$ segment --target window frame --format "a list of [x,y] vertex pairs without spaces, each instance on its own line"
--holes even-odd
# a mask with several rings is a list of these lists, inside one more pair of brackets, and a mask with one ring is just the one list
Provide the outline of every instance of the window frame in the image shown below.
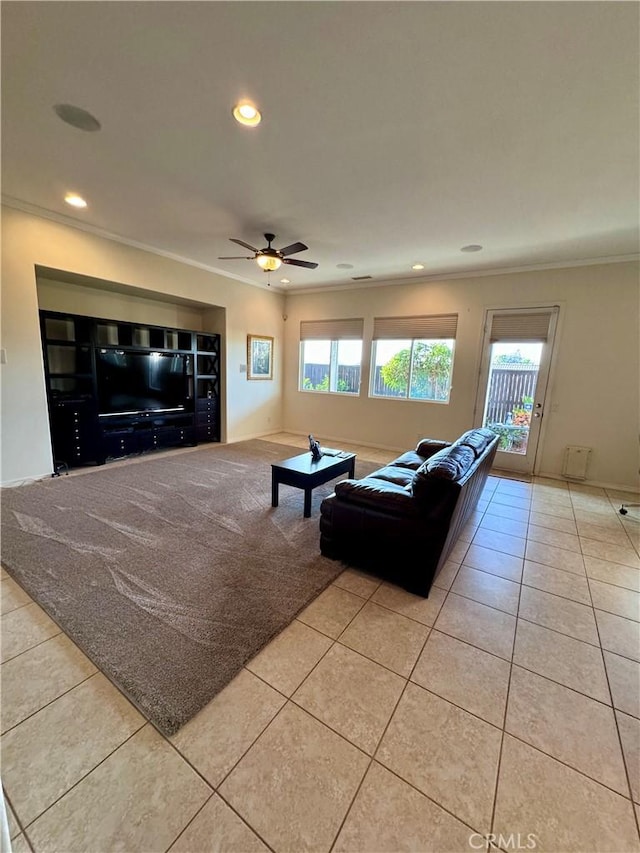
[[[374,319],[374,329],[371,345],[371,363],[368,394],[371,399],[398,400],[425,403],[436,403],[442,405],[450,405],[453,388],[453,374],[454,370],[458,314],[448,314],[446,315],[428,315],[413,317],[383,317]],[[418,344],[434,345],[440,343],[446,343],[451,352],[451,361],[446,387],[447,395],[445,400],[411,396],[415,364],[416,349]],[[383,365],[378,365],[378,346],[380,342],[395,342],[399,345],[395,354],[409,348],[409,367],[405,394],[382,394],[376,392],[376,380],[379,370]]]
[[[299,357],[299,374],[298,391],[305,393],[332,394],[339,394],[343,396],[356,397],[360,396],[362,388],[362,371],[363,339],[331,338],[333,339],[314,339],[300,340]],[[327,389],[309,388],[304,388],[305,372],[305,346],[306,342],[321,343],[329,343],[330,347],[329,358],[329,380]],[[342,391],[337,388],[339,363],[338,352],[341,340],[359,341],[361,350],[360,356],[357,391]]]

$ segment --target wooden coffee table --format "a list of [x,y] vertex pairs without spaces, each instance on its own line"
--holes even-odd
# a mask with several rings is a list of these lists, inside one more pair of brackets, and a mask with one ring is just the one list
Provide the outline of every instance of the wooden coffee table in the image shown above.
[[323,456],[318,461],[313,461],[312,454],[309,451],[277,463],[272,463],[272,507],[278,507],[279,484],[289,485],[304,490],[304,517],[310,517],[312,492],[314,488],[327,482],[343,474],[347,474],[349,478],[353,478],[355,474],[355,466],[356,454],[345,452],[345,456]]

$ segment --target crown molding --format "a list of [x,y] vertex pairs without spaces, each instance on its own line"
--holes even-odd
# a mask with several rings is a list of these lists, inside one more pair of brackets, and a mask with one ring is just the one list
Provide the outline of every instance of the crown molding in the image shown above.
[[291,295],[316,293],[328,290],[348,290],[367,289],[397,285],[417,284],[450,280],[456,280],[549,270],[554,269],[566,269],[587,266],[621,263],[640,262],[640,254],[629,254],[627,255],[606,256],[584,259],[516,266],[459,271],[439,274],[392,278],[363,282],[343,283],[312,288],[300,287],[287,288],[287,293]]
[[[304,286],[281,286],[277,283],[266,287],[269,291],[288,295],[311,294],[329,291],[369,289],[380,287],[483,277],[597,265],[640,261],[640,254],[628,254],[515,266],[495,267],[488,269],[481,269],[447,272],[439,274],[395,277],[368,281],[364,284],[356,282],[343,282],[310,287]],[[265,290],[265,285],[257,283],[246,278],[134,240],[61,214],[3,194],[1,198],[3,205],[38,217],[50,220],[99,237],[153,254],[236,281]]]
[[[188,258],[122,236],[98,227],[77,220],[73,218],[3,194],[1,198],[2,205],[85,232],[104,239],[144,251],[153,254],[233,280],[265,290],[265,285],[259,284],[239,275],[233,274]],[[282,288],[277,286],[268,286],[270,291],[284,292]]]

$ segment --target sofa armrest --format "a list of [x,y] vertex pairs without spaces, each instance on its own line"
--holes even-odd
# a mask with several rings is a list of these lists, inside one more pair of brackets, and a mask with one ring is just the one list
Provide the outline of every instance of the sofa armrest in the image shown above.
[[388,512],[401,515],[415,515],[417,510],[417,503],[410,492],[404,487],[393,483],[385,482],[382,486],[377,482],[365,479],[361,480],[348,479],[340,481],[335,487],[335,494],[338,501],[372,509],[382,512]]
[[428,458],[437,452],[447,447],[451,446],[451,442],[436,440],[426,438],[421,440],[420,440],[416,448],[416,453],[425,458]]

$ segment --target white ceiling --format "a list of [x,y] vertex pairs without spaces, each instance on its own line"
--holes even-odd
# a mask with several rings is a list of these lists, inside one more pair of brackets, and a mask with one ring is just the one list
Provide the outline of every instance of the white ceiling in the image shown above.
[[[84,226],[261,286],[268,278],[252,261],[217,261],[218,256],[244,254],[230,236],[263,248],[265,231],[276,233],[275,248],[300,240],[310,249],[296,258],[319,262],[316,271],[288,267],[270,276],[273,288],[286,273],[290,290],[359,285],[350,277],[371,275],[374,281],[399,281],[469,272],[579,263],[637,254],[639,247],[639,3],[631,2],[117,2],[1,2],[2,14],[2,190],[5,203]],[[63,102],[91,111],[103,125],[98,133],[83,132],[60,121],[51,108]],[[256,129],[240,127],[231,117],[232,104],[245,96],[256,102],[264,116]],[[62,202],[68,189],[81,193],[90,207],[76,212]],[[459,249],[470,242],[484,245],[484,251],[467,255]],[[426,265],[423,273],[410,270],[416,261]]]

